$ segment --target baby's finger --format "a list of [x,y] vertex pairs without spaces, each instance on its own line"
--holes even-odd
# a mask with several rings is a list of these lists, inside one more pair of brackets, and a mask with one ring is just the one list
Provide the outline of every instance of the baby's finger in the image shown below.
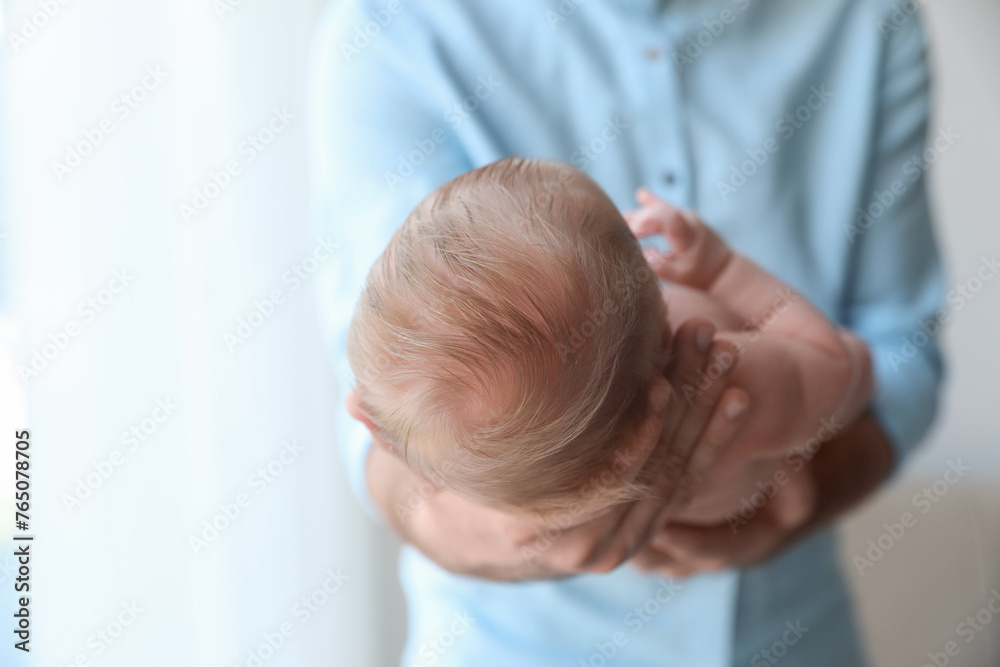
[[657,197],[646,187],[640,187],[636,189],[635,197],[637,202],[642,206],[648,206],[653,204],[666,203],[666,202]]
[[647,247],[642,250],[644,257],[652,270],[660,279],[670,282],[678,282],[675,277],[675,273],[671,259],[672,253],[665,253],[655,248]]
[[629,224],[631,231],[639,238],[654,235],[662,235],[671,239],[677,233],[672,230],[681,226],[686,226],[686,222],[678,212],[668,207],[655,206],[641,209],[630,219]]
[[654,216],[654,212],[648,209],[637,209],[628,211],[622,214],[627,224],[632,232],[637,238],[641,238],[658,233],[656,227],[655,221],[649,222]]
[[669,244],[672,252],[684,252],[693,246],[697,240],[696,227],[689,223],[683,214],[677,210],[664,205],[640,210],[637,215],[630,217],[628,224],[634,235],[639,239],[653,235],[659,235],[665,238]]

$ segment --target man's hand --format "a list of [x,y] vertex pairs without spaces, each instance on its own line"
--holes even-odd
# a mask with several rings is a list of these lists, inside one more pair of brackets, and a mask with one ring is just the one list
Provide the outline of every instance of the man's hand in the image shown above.
[[[680,511],[717,458],[735,439],[748,412],[749,400],[745,392],[716,381],[690,404],[673,388],[697,384],[699,373],[703,373],[710,357],[725,351],[726,343],[711,341],[714,331],[708,322],[691,320],[677,330],[673,344],[673,363],[650,391],[650,417],[642,424],[630,446],[649,452],[663,446],[667,454],[657,461],[661,466],[654,497],[627,503],[581,523],[547,522],[531,516],[510,514],[472,503],[431,483],[399,460],[375,433],[367,471],[369,488],[376,503],[401,536],[438,564],[452,572],[500,580],[560,577],[588,572],[607,572],[617,567],[645,547],[671,517]],[[356,397],[348,396],[348,406],[353,415],[357,410]]]
[[891,470],[893,454],[890,444],[872,416],[867,416],[824,445],[815,454],[800,453],[795,463],[784,470],[789,481],[780,487],[777,494],[747,519],[714,526],[696,526],[669,524],[631,561],[641,570],[679,578],[698,573],[733,567],[743,568],[757,564],[780,552],[810,532],[826,524],[859,503],[878,487]]

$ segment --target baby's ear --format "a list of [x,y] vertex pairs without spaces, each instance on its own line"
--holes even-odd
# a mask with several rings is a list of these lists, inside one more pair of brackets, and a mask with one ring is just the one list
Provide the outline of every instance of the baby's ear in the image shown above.
[[363,402],[355,391],[351,390],[345,398],[345,405],[350,416],[364,424],[371,434],[373,445],[382,448],[398,458],[403,459],[402,455],[395,447],[391,445],[382,429],[376,425],[369,415]]
[[374,434],[380,430],[370,417],[364,405],[356,391],[351,390],[345,398],[345,406],[351,417],[361,422]]

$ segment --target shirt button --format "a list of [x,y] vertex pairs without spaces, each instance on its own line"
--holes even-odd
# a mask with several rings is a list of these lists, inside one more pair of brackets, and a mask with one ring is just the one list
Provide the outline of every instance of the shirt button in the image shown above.
[[667,171],[662,174],[662,178],[666,185],[673,185],[676,181],[676,177],[674,173],[670,171]]
[[655,61],[659,59],[661,55],[661,53],[659,49],[652,47],[646,49],[645,54],[646,59],[650,61]]

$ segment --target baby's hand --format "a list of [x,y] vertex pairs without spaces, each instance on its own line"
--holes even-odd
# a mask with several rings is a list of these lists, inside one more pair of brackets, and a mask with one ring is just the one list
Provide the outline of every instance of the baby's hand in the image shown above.
[[676,209],[668,203],[658,198],[645,188],[640,188],[635,195],[641,208],[626,213],[624,217],[632,231],[639,239],[658,234],[666,238],[671,248],[670,252],[665,253],[653,248],[644,248],[644,255],[657,275],[665,280],[699,289],[708,289],[734,254],[726,243],[719,237],[691,211]]

